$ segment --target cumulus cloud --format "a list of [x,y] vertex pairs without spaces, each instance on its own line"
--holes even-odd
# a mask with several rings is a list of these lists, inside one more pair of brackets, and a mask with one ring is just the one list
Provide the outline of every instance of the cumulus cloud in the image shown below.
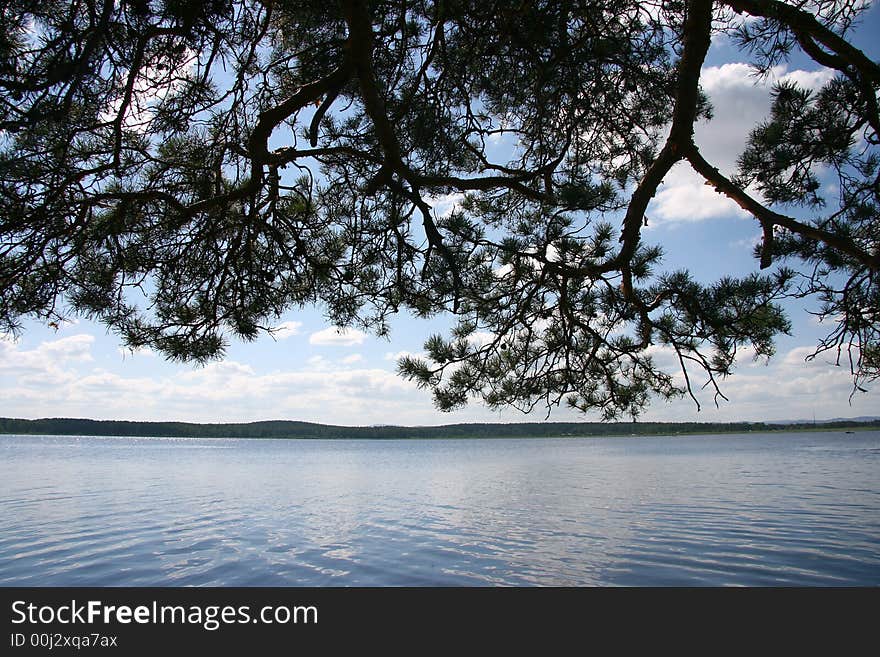
[[329,327],[328,328],[311,334],[309,338],[309,344],[317,346],[353,346],[363,344],[366,339],[367,335],[359,330],[349,328]]
[[[0,341],[0,415],[20,417],[94,417],[99,419],[178,420],[205,422],[251,421],[265,419],[294,419],[344,425],[391,424],[434,424],[470,421],[526,421],[543,419],[510,411],[498,414],[475,403],[450,415],[436,413],[429,393],[397,375],[392,361],[405,354],[389,352],[385,368],[365,366],[360,353],[337,359],[316,356],[292,369],[269,371],[251,364],[231,360],[195,367],[188,365],[166,365],[146,376],[140,368],[136,374],[114,355],[113,347],[101,352],[92,335],[81,334],[28,346],[5,339]],[[820,418],[876,414],[876,398],[859,393],[849,406],[852,384],[847,363],[837,367],[830,353],[805,362],[814,349],[806,344],[784,349],[768,363],[753,360],[751,350],[743,349],[734,374],[720,383],[729,400],[714,408],[711,389],[699,390],[704,381],[697,370],[690,371],[691,379],[703,407],[700,413],[687,397],[668,404],[658,400],[646,411],[643,420],[685,420],[710,421],[771,420],[810,418],[814,412]],[[683,384],[676,355],[668,347],[654,346],[648,349],[657,366],[674,375],[677,383]],[[563,408],[553,413],[552,420],[594,420]]]
[[275,339],[286,339],[293,336],[298,335],[303,324],[302,322],[296,321],[286,321],[277,326],[272,329],[272,334]]
[[0,387],[0,399],[5,407],[15,407],[8,401],[21,395],[32,399],[54,394],[59,387],[77,381],[82,367],[91,363],[93,359],[91,351],[94,339],[91,335],[81,334],[43,342],[31,349],[23,348],[20,343],[7,339],[0,341],[0,375],[12,384]]
[[[813,347],[804,346],[791,349],[776,361],[771,361],[766,367],[755,368],[750,372],[739,372],[729,379],[729,395],[732,407],[737,404],[762,408],[765,417],[773,419],[796,419],[810,416],[814,411],[818,417],[830,417],[851,414],[845,409],[841,410],[842,403],[847,401],[852,391],[852,379],[848,367],[836,365],[831,357],[804,360],[815,351]],[[852,415],[859,408],[864,415],[869,413],[868,399],[863,397],[853,399]]]
[[44,342],[36,350],[38,354],[45,355],[57,361],[85,361],[92,360],[91,347],[94,342],[94,336],[86,334],[80,334]]
[[709,121],[699,121],[695,127],[695,139],[705,157],[727,175],[731,175],[735,170],[737,157],[741,152],[751,129],[768,116],[771,104],[770,92],[774,83],[784,81],[792,81],[811,90],[819,89],[833,77],[833,71],[826,69],[811,71],[798,70],[788,71],[785,65],[773,67],[765,78],[755,77],[754,69],[745,63],[728,63],[723,65],[704,68],[701,74],[701,86],[708,95],[713,107],[713,118]]
[[158,356],[156,352],[149,348],[145,347],[129,348],[131,347],[119,347],[117,350],[120,355],[124,358],[132,356],[145,357],[153,357]]
[[732,241],[730,245],[738,249],[752,249],[756,246],[762,243],[763,237],[762,231],[756,232],[750,237]]
[[[705,67],[702,72],[701,86],[708,95],[713,107],[713,119],[695,124],[695,140],[703,156],[729,178],[735,173],[737,158],[743,149],[751,129],[769,115],[772,84],[782,81],[792,81],[811,90],[819,89],[834,76],[830,69],[788,71],[784,65],[775,67],[763,78],[756,77],[752,68],[747,63],[728,63],[721,66]],[[679,163],[670,171],[648,209],[649,227],[672,222],[693,222],[738,215],[747,216],[737,205],[710,186],[685,163]]]
[[679,162],[670,171],[652,202],[647,213],[649,220],[649,226],[672,222],[692,222],[733,215],[747,216],[746,212],[730,199],[704,183],[704,179],[691,169],[687,163]]
[[37,347],[30,349],[22,349],[19,343],[9,338],[0,341],[0,371],[11,373],[22,372],[53,371],[60,372],[73,363],[92,361],[91,348],[95,337],[85,334],[79,334],[40,343]]
[[491,343],[496,339],[496,335],[494,333],[486,331],[476,331],[467,336],[468,342],[475,347],[479,348]]
[[49,385],[23,377],[17,387],[0,390],[0,402],[4,408],[15,407],[14,415],[28,417],[64,416],[150,420],[176,419],[202,422],[243,421],[282,418],[355,425],[377,423],[417,423],[419,418],[431,413],[431,399],[413,385],[389,371],[378,369],[328,369],[307,367],[299,371],[260,373],[241,363],[213,364],[194,371],[179,372],[165,378],[133,377],[98,369],[83,375]]
[[56,416],[154,420],[231,421],[264,419],[277,417],[349,424],[416,422],[418,415],[431,414],[430,398],[392,371],[375,368],[355,368],[363,359],[362,354],[352,354],[333,364],[320,358],[293,371],[260,372],[249,364],[233,361],[212,362],[202,367],[181,365],[150,376],[133,376],[125,369],[109,369],[102,365],[106,359],[93,357],[94,336],[77,335],[43,342],[31,349],[8,339],[0,340],[0,374],[6,383],[0,389],[0,414],[21,417],[41,417]]
[[427,198],[427,202],[438,216],[443,217],[449,216],[458,206],[464,200],[465,194],[456,192]]
[[[689,371],[693,388],[703,408],[698,412],[692,401],[686,398],[667,403],[656,401],[645,415],[644,420],[676,421],[689,420],[707,422],[770,421],[808,419],[814,415],[820,419],[876,414],[876,400],[869,394],[859,394],[850,400],[854,385],[847,364],[837,365],[832,354],[821,355],[813,359],[806,359],[815,352],[814,346],[802,345],[785,350],[769,360],[753,358],[753,350],[741,349],[733,375],[719,382],[722,391],[729,401],[719,400],[719,406],[715,408],[711,387],[702,388],[706,378],[695,368]],[[664,347],[651,347],[655,356],[655,363],[675,376],[679,386],[683,381],[670,350]]]

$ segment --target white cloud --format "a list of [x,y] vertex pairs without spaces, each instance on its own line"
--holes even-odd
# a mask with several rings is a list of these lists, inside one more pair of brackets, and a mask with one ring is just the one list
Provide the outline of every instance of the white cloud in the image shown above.
[[476,331],[467,337],[468,342],[475,347],[482,347],[491,343],[496,339],[496,335],[494,333],[485,331]]
[[209,383],[240,375],[251,376],[256,374],[252,366],[233,361],[225,361],[211,362],[205,365],[179,374],[180,378],[189,381]]
[[711,95],[728,93],[732,90],[737,90],[741,92],[768,90],[776,81],[792,81],[809,89],[816,90],[820,88],[834,77],[834,71],[826,68],[809,71],[798,69],[789,72],[786,65],[779,65],[770,69],[766,76],[761,77],[756,75],[755,70],[749,64],[741,62],[732,62],[717,66],[705,67],[701,72],[700,83],[704,90]]
[[827,68],[814,71],[796,70],[789,72],[785,66],[774,67],[765,78],[756,77],[753,68],[745,63],[728,63],[721,66],[705,67],[701,73],[701,86],[708,95],[713,106],[713,118],[709,121],[700,121],[695,126],[695,139],[704,157],[727,175],[731,175],[736,167],[736,159],[741,152],[751,129],[770,114],[772,85],[780,80],[793,81],[812,90],[818,89],[833,77],[833,72]]
[[[248,363],[232,360],[213,362],[201,367],[149,359],[136,375],[128,364],[132,361],[119,359],[115,341],[97,342],[93,335],[81,334],[30,345],[0,335],[0,415],[15,417],[90,417],[98,419],[173,420],[204,422],[251,421],[278,418],[350,425],[389,424],[428,424],[469,420],[488,421],[501,419],[500,415],[476,405],[450,415],[439,415],[434,409],[430,394],[397,375],[392,362],[384,369],[363,366],[364,355],[352,354],[332,360],[317,355],[293,369],[269,371]],[[517,414],[510,419],[523,419]]]
[[648,209],[649,226],[671,222],[691,222],[732,215],[748,216],[746,212],[730,199],[706,184],[701,176],[692,170],[688,163],[678,162],[670,171]]
[[46,395],[52,395],[61,386],[76,381],[79,377],[79,369],[93,361],[91,351],[94,339],[92,335],[81,334],[55,340],[45,341],[32,349],[23,349],[20,343],[6,339],[0,341],[0,375],[9,380],[13,385],[0,387],[0,399],[6,399],[19,393],[31,398],[40,398]]
[[92,360],[91,351],[92,344],[94,343],[94,336],[86,334],[80,334],[42,343],[37,351],[49,355],[56,360],[71,361]]
[[[339,424],[419,424],[500,419],[497,415],[475,404],[454,415],[439,415],[432,410],[430,395],[395,374],[392,369],[367,368],[345,369],[321,359],[297,371],[261,373],[239,363],[231,363],[226,367],[203,368],[190,377],[174,376],[157,392],[154,385],[144,394],[156,396],[160,408],[177,403],[191,417],[193,413],[201,414],[201,421],[211,421],[281,417]],[[800,346],[783,351],[766,365],[763,360],[754,361],[751,348],[741,349],[735,374],[720,383],[729,400],[715,410],[710,389],[698,390],[704,381],[695,369],[690,372],[695,390],[704,408],[698,414],[691,400],[685,398],[668,405],[656,399],[644,419],[719,421],[796,419],[811,416],[814,410],[818,418],[874,414],[870,395],[859,395],[851,408],[848,404],[852,381],[847,367],[837,367],[830,363],[831,356],[804,362],[804,357],[812,352],[812,346]],[[675,353],[668,347],[656,346],[650,348],[656,364],[672,374],[679,385],[684,383]],[[553,420],[592,419],[562,410],[552,416]],[[127,395],[141,395],[137,384],[117,382]],[[502,419],[508,421],[527,421],[535,418],[511,412]]]
[[355,329],[334,327],[327,327],[329,328],[311,334],[309,338],[309,344],[319,346],[353,346],[363,344],[367,336],[366,334]]
[[146,347],[128,348],[130,347],[120,347],[116,350],[125,358],[133,356],[144,357],[156,357],[157,353],[151,349]]
[[303,323],[298,321],[286,321],[271,330],[274,338],[279,339],[285,339],[299,334]]
[[[769,363],[762,359],[754,360],[754,351],[748,347],[740,350],[733,375],[718,382],[728,401],[720,400],[719,408],[714,407],[712,386],[702,387],[706,378],[697,367],[689,370],[692,385],[703,409],[698,413],[691,399],[685,398],[669,403],[655,401],[644,416],[645,420],[679,421],[690,420],[706,422],[763,421],[809,419],[814,415],[820,419],[876,414],[876,389],[868,394],[859,394],[849,403],[853,382],[846,361],[840,367],[834,363],[835,354],[825,354],[810,360],[804,360],[816,350],[813,346],[805,345],[788,349],[770,359]],[[655,353],[655,363],[674,376],[680,386],[684,381],[667,347],[650,347]]]
[[[20,417],[94,417],[99,419],[172,420],[223,422],[269,419],[294,419],[344,425],[392,424],[434,424],[473,421],[526,421],[543,419],[510,411],[500,415],[475,403],[450,415],[436,413],[429,393],[398,376],[393,362],[405,352],[388,352],[386,368],[365,367],[357,354],[331,359],[317,356],[292,369],[271,371],[238,361],[213,362],[203,367],[164,364],[150,358],[151,374],[133,373],[108,344],[103,352],[92,335],[80,334],[29,346],[0,338],[0,415]],[[766,365],[752,360],[752,350],[742,350],[734,375],[721,382],[722,390],[731,400],[715,410],[710,389],[699,390],[705,379],[696,368],[689,373],[703,409],[700,413],[687,398],[669,404],[656,400],[642,419],[716,421],[793,419],[815,417],[820,418],[876,414],[876,393],[855,396],[851,407],[848,402],[853,387],[847,362],[835,367],[833,354],[825,354],[805,363],[803,359],[814,351],[808,344],[784,349]],[[672,374],[680,385],[683,381],[675,354],[668,347],[656,346],[649,348],[657,366]],[[597,415],[585,416],[562,409],[552,415],[551,420],[595,420]]]
[[660,344],[650,344],[645,351],[646,355],[649,355],[652,359],[654,366],[670,373],[679,366],[678,356],[673,348],[669,346]]
[[419,423],[420,419],[432,414],[430,397],[391,371],[379,369],[325,369],[317,362],[297,371],[261,373],[242,363],[224,362],[193,370],[184,370],[162,378],[130,377],[97,368],[79,376],[60,379],[48,373],[18,377],[17,385],[0,389],[0,407],[11,410],[3,413],[20,417],[66,416],[144,420],[182,420],[206,422],[243,421],[277,418],[355,425],[378,423]]
[[[199,53],[187,48],[183,55],[182,65],[176,68],[160,70],[154,66],[145,66],[136,73],[129,104],[122,122],[124,128],[138,132],[146,131],[148,124],[154,117],[156,109],[169,95],[178,92],[184,84],[183,76],[196,71],[199,61]],[[101,115],[102,120],[112,122],[116,120],[124,102],[124,96],[121,92],[110,107],[105,108]],[[117,80],[119,90],[124,89],[128,83],[130,71],[126,70]]]
[[762,243],[763,239],[763,233],[759,230],[750,237],[736,240],[730,242],[730,246],[739,249],[746,249],[751,250],[758,245]]
[[384,360],[389,361],[393,361],[395,362],[405,357],[421,358],[425,357],[423,353],[415,353],[404,350],[396,352],[387,352],[384,356]]
[[813,347],[804,346],[791,349],[782,359],[782,364],[789,368],[802,365],[812,361],[807,361],[808,357],[815,353],[815,348]]
[[799,86],[815,91],[819,90],[830,81],[834,77],[835,73],[832,69],[825,68],[813,71],[795,70],[790,72],[786,72],[786,68],[782,66],[775,68],[772,74],[778,75],[777,79],[781,81],[795,82]]
[[848,367],[834,365],[833,356],[804,360],[816,350],[810,346],[802,346],[791,349],[763,368],[754,368],[754,373],[738,372],[726,382],[732,407],[738,404],[753,405],[763,407],[765,416],[778,419],[796,419],[815,411],[818,417],[828,417],[849,414],[833,408],[848,398],[852,390],[852,379]]
[[316,371],[325,371],[332,368],[331,362],[322,356],[318,355],[315,355],[308,358],[306,362],[309,368]]
[[66,366],[76,363],[92,361],[91,348],[94,341],[94,336],[85,334],[79,334],[40,343],[35,349],[21,349],[19,343],[9,339],[0,340],[0,371],[15,372],[38,371],[60,371]]
[[427,198],[426,201],[432,208],[439,217],[446,217],[452,213],[464,199],[466,195],[456,192]]

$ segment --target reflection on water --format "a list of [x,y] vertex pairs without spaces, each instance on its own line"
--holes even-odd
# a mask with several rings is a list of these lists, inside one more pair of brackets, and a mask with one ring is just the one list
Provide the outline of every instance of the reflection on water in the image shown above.
[[323,441],[159,439],[0,436],[0,585],[237,585],[880,585],[880,432],[636,438],[379,441]]

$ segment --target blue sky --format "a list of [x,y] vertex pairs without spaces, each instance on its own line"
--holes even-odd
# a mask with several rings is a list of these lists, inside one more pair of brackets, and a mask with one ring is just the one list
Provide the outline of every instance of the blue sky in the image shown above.
[[[422,321],[403,315],[393,321],[390,341],[354,331],[341,333],[326,323],[319,308],[290,312],[279,323],[283,329],[274,338],[266,336],[253,343],[232,342],[224,360],[203,366],[170,363],[151,351],[128,353],[104,327],[82,319],[55,329],[30,321],[17,339],[0,335],[0,416],[29,418],[46,417],[217,422],[289,419],[348,425],[393,424],[421,425],[476,421],[543,421],[545,413],[492,412],[475,401],[465,409],[446,414],[435,411],[428,393],[397,377],[395,361],[401,353],[418,353],[430,332],[444,332],[452,323],[448,317]],[[708,392],[700,396],[701,412],[688,398],[669,403],[655,401],[643,416],[644,420],[732,421],[838,417],[880,414],[876,391],[849,398],[853,387],[847,366],[836,367],[828,355],[804,362],[824,329],[799,304],[792,304],[793,336],[780,336],[776,357],[768,364],[753,361],[746,353],[732,376],[721,387],[730,400],[716,409]],[[704,280],[757,270],[750,249],[761,233],[756,222],[700,181],[685,163],[675,166],[649,208],[645,241],[662,243],[668,268],[687,267]],[[722,39],[715,39],[701,80],[716,109],[713,121],[699,125],[695,135],[704,155],[729,174],[750,127],[767,114],[769,81],[758,83],[745,63],[745,57]],[[797,58],[773,72],[771,79],[794,79],[806,86],[819,87],[831,74]],[[859,32],[861,45],[873,58],[879,56],[871,38],[880,32],[880,18],[875,4]],[[594,420],[598,417],[558,408],[550,420]],[[676,371],[670,355],[657,348],[656,361]],[[435,199],[435,212],[448,211],[455,198]]]

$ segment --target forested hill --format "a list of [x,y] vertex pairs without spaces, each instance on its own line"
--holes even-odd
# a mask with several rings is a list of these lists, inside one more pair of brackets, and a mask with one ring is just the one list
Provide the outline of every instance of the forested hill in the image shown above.
[[682,433],[757,432],[813,429],[880,428],[880,419],[856,420],[837,420],[815,424],[811,422],[782,424],[760,423],[684,423],[632,422],[604,423],[591,422],[571,423],[476,423],[413,427],[390,426],[348,427],[293,421],[265,421],[248,423],[206,424],[171,422],[102,421],[85,419],[55,418],[31,420],[0,418],[0,433],[15,434],[182,437],[291,438],[335,439],[342,438],[392,439],[413,438],[475,438],[628,435],[653,435]]

